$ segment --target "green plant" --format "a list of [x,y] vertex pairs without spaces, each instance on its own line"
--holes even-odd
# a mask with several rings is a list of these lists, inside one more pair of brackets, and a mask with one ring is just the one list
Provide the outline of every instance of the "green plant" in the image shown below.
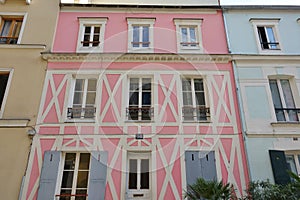
[[232,185],[228,183],[224,185],[222,181],[219,182],[215,180],[211,181],[207,181],[202,178],[198,178],[194,184],[188,185],[187,190],[186,192],[185,190],[185,198],[187,198],[191,200],[207,199],[212,200],[227,200],[232,199],[234,195],[233,194]]

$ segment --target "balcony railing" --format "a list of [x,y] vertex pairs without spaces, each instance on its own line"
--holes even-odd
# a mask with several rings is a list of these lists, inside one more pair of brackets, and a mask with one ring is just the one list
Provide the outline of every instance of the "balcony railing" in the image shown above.
[[135,106],[131,106],[127,108],[126,109],[126,115],[128,120],[147,120],[149,121],[153,119],[153,115],[154,111],[153,107],[147,106],[139,107]]
[[89,194],[61,194],[59,195],[55,195],[56,199],[54,200],[70,200],[74,198],[77,199],[83,200],[87,199],[88,195]]
[[299,121],[299,119],[298,115],[300,112],[300,108],[275,108],[276,118],[277,116],[277,121],[284,121],[295,122]]
[[184,106],[182,109],[183,117],[184,121],[208,121],[210,117],[210,109],[209,107],[201,106],[194,107],[190,106]]
[[86,108],[78,107],[74,107],[72,108],[68,108],[67,118],[68,117],[70,119],[93,119],[95,116],[96,108],[94,107],[84,107]]

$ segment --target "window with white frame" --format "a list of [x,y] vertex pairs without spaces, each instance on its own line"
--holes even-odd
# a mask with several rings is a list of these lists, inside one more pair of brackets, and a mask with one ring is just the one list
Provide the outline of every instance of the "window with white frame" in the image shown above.
[[253,23],[254,30],[258,45],[259,49],[259,51],[264,52],[272,51],[276,50],[280,50],[279,36],[278,33],[278,25],[279,19],[268,19],[266,20],[254,19],[249,20]]
[[23,21],[23,16],[11,16],[7,15],[9,16],[0,16],[0,44],[17,44],[21,30]]
[[95,78],[75,78],[77,79],[73,79],[71,83],[70,98],[68,110],[68,119],[94,119],[95,115],[96,108],[95,107],[96,92],[97,84],[97,79]]
[[276,78],[278,79],[273,78],[275,79],[269,79],[269,83],[272,96],[273,103],[277,120],[278,121],[299,121],[298,114],[299,109],[296,108],[291,87],[290,84],[290,80],[288,79],[284,79]]
[[202,78],[193,78],[185,77],[183,78],[182,79],[182,85],[183,105],[182,112],[184,121],[206,121],[209,119],[209,115],[210,111],[206,104],[206,99],[204,82]]
[[130,78],[129,79],[129,106],[127,109],[127,116],[128,120],[150,120],[153,118],[152,97],[152,78],[148,77],[136,78],[138,77],[132,77]]
[[137,18],[127,18],[128,28],[128,51],[131,52],[135,51],[140,52],[153,52],[153,28],[155,20],[154,18],[141,18],[143,19]]
[[128,171],[126,189],[127,198],[131,199],[132,198],[140,198],[151,199],[151,194],[150,190],[151,190],[150,163],[150,154],[148,153],[129,153],[128,156],[128,163],[127,167]]
[[287,154],[286,156],[286,160],[288,165],[288,169],[294,173],[300,175],[300,153],[298,154]]
[[80,28],[78,36],[77,51],[80,52],[103,52],[104,39],[105,27],[107,20],[107,18],[79,18]]
[[177,46],[178,52],[194,53],[198,53],[202,52],[202,42],[201,29],[202,19],[174,19],[175,27],[176,25],[177,41]]
[[8,94],[9,86],[11,81],[12,71],[13,70],[2,70],[4,71],[0,71],[0,116],[1,118],[4,110],[4,109],[6,101]]
[[63,158],[64,162],[62,176],[62,178],[60,186],[60,194],[56,195],[57,199],[62,200],[87,200],[88,185],[90,165],[90,154],[88,153],[65,153]]

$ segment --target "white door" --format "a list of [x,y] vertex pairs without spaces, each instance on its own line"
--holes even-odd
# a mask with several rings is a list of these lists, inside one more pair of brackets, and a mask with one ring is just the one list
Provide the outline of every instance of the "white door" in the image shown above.
[[129,200],[150,200],[151,198],[151,184],[150,165],[151,167],[150,153],[143,153],[131,152],[129,153],[128,154],[127,167],[126,188],[126,199]]

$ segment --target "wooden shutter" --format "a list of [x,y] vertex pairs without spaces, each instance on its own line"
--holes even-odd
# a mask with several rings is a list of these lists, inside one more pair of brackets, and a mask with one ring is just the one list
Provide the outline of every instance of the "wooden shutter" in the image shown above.
[[206,180],[210,180],[210,181],[218,179],[217,178],[216,169],[215,160],[215,156],[213,151],[209,151],[211,152],[200,152],[200,156],[201,172],[201,177],[205,179]]
[[40,181],[37,200],[53,200],[55,197],[55,192],[57,180],[59,165],[61,158],[61,152],[57,151],[46,151],[44,154],[44,159],[41,172]]
[[273,150],[269,150],[269,153],[272,167],[274,178],[276,184],[280,184],[284,185],[290,182],[291,180],[287,172],[288,168],[284,151]]
[[91,153],[92,157],[91,159],[90,174],[90,178],[88,188],[88,199],[97,200],[104,200],[105,196],[106,177],[107,175],[107,165],[108,153],[104,151],[99,151],[101,152],[93,152]]

